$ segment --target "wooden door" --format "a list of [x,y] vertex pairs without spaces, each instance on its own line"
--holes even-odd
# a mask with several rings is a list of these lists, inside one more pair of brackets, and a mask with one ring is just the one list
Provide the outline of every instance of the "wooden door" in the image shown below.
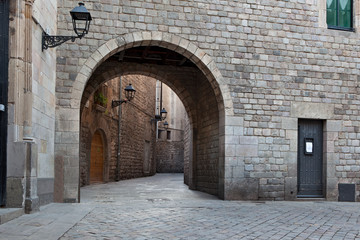
[[103,182],[104,162],[104,152],[103,141],[101,135],[99,131],[96,131],[92,139],[91,145],[90,164],[90,184],[94,183]]
[[8,64],[9,60],[8,53],[8,44],[9,22],[8,23],[9,15],[9,9],[8,11],[9,1],[7,0],[0,0],[0,105],[0,168],[0,206],[5,205],[6,183],[6,174],[7,154],[6,150],[7,142],[7,113],[8,79]]
[[323,197],[323,152],[323,122],[319,120],[299,120],[298,133],[298,197]]

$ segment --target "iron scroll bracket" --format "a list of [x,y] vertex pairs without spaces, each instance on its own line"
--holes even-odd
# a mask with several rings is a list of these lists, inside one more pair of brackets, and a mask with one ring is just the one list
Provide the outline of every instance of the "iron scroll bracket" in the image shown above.
[[81,38],[78,36],[53,36],[49,35],[45,32],[43,32],[42,37],[42,50],[47,50],[45,49],[52,48],[58,46],[67,41],[70,40],[73,42],[74,42],[76,38]]

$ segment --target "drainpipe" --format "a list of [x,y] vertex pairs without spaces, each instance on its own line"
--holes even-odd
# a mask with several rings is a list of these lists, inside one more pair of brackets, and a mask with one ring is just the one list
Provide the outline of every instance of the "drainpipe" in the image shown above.
[[[116,172],[116,181],[119,181],[120,179],[120,161],[121,153],[120,148],[121,132],[121,128],[122,110],[122,106],[120,103],[118,110],[118,148],[117,155]],[[119,99],[122,99],[122,79],[120,75],[119,86]]]
[[[162,109],[162,94],[163,84],[164,83],[160,82],[160,106],[158,114],[160,115],[160,113]],[[159,127],[159,121],[156,121],[156,139],[160,138],[159,137],[158,135],[159,129],[158,131]]]

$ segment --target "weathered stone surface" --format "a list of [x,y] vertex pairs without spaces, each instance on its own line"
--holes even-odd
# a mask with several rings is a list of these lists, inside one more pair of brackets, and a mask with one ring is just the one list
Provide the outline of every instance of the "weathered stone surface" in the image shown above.
[[[120,145],[118,136],[119,126],[119,107],[115,108],[111,108],[111,101],[119,98],[119,76],[113,79],[99,87],[98,92],[92,92],[90,96],[86,98],[87,102],[82,111],[80,139],[80,182],[81,186],[90,184],[90,163],[91,143],[93,135],[97,131],[101,132],[104,149],[104,160],[103,182],[113,181],[147,176],[155,174],[155,162],[154,158],[155,144],[155,132],[151,122],[152,110],[155,109],[155,79],[139,75],[129,75],[121,77],[122,85],[122,89],[130,83],[132,83],[136,90],[136,98],[129,102],[121,105],[122,112],[121,117],[121,134]],[[100,106],[95,100],[94,96],[100,92],[105,96],[107,100],[104,106]],[[118,146],[120,146],[120,156],[118,160]],[[150,148],[145,147],[147,141],[149,144]],[[145,169],[145,165],[150,166],[149,170]],[[122,94],[122,100],[126,97]],[[144,158],[149,155],[149,159]]]
[[[52,177],[51,166],[55,166],[57,175],[62,193],[78,194],[76,184],[66,185],[77,181],[78,151],[73,146],[80,143],[79,132],[80,112],[85,103],[80,99],[84,99],[98,86],[115,75],[134,73],[155,77],[172,87],[183,102],[189,116],[190,133],[185,136],[192,141],[184,148],[189,155],[185,169],[193,187],[213,193],[226,192],[226,177],[231,176],[234,183],[242,173],[247,178],[260,182],[258,193],[259,198],[278,200],[286,198],[289,189],[285,182],[295,181],[297,167],[297,119],[320,119],[324,121],[324,139],[334,139],[326,142],[324,161],[326,181],[356,183],[359,195],[359,111],[359,52],[358,31],[351,32],[326,29],[326,5],[321,1],[268,1],[259,3],[255,1],[242,2],[196,1],[171,1],[166,3],[159,1],[123,1],[119,7],[119,1],[91,3],[86,5],[94,17],[89,33],[85,38],[61,45],[56,52],[52,50],[40,52],[41,29],[56,29],[54,22],[45,22],[45,18],[58,13],[57,33],[65,35],[69,32],[68,13],[73,7],[73,1],[66,1],[56,8],[53,0],[49,9],[39,8],[44,1],[35,1],[34,19],[38,22],[34,30],[33,87],[33,120],[32,133],[38,142],[47,142],[41,149],[39,168],[42,177]],[[196,71],[127,63],[119,63],[110,70],[99,73],[109,57],[116,52],[138,46],[159,46],[178,53],[190,59],[196,66]],[[18,132],[16,137],[10,136],[16,141],[22,138],[22,134],[31,132],[28,127],[23,128],[22,108],[18,107],[10,114],[13,133]],[[19,107],[23,102],[22,96],[15,100],[16,89],[23,89],[24,78],[20,77],[17,82],[10,82],[11,98]],[[15,49],[20,53],[12,57],[11,69],[15,69],[15,59],[23,59],[24,44]],[[332,199],[337,194],[333,187],[329,187],[325,195]],[[358,8],[356,8],[354,27],[358,30]],[[26,71],[26,65],[18,61],[19,71]],[[244,168],[243,172],[226,172]],[[70,126],[70,122],[78,127]],[[76,197],[64,196],[71,199]]]
[[257,179],[251,178],[240,178],[239,180],[233,181],[230,180],[225,182],[226,192],[225,198],[229,200],[243,199],[244,200],[258,200],[259,198],[259,182]]

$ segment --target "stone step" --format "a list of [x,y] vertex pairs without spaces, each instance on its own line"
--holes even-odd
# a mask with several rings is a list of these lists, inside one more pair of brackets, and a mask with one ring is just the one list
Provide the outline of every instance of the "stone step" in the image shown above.
[[321,201],[325,201],[323,202],[327,201],[326,198],[311,198],[301,197],[297,197],[296,201],[311,201],[315,202],[314,201],[316,202]]
[[3,224],[16,218],[19,217],[24,214],[24,209],[20,208],[0,208],[0,224]]

